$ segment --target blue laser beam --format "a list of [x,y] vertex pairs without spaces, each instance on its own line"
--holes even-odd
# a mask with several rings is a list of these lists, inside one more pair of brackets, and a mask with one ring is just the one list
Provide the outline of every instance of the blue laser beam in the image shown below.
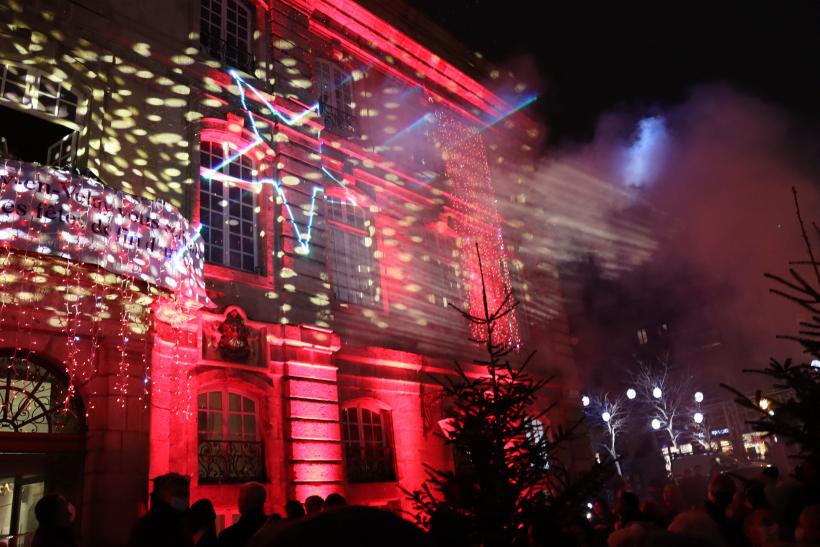
[[479,134],[507,118],[516,112],[535,102],[538,98],[538,94],[531,94],[523,99],[520,103],[509,110],[501,114],[485,125],[475,133]]
[[[311,190],[310,206],[307,214],[308,220],[305,230],[301,230],[298,223],[281,181],[270,178],[257,181],[237,181],[251,184],[269,184],[273,186],[282,203],[291,224],[299,245],[305,253],[309,253],[312,229],[316,211],[316,202],[318,194],[323,194],[323,198],[328,202],[356,206],[358,205],[350,193],[345,182],[334,175],[322,165],[321,170],[332,181],[346,190],[347,201],[330,200],[321,186],[313,186]],[[236,153],[216,167],[208,170],[211,179],[216,171],[245,154],[263,142],[272,147],[272,143],[261,135],[253,114],[247,104],[246,88],[263,104],[269,109],[273,116],[290,126],[297,124],[313,111],[319,113],[319,103],[314,104],[302,112],[293,116],[288,116],[281,112],[264,97],[255,87],[248,83],[235,71],[231,69],[229,73],[233,78],[239,90],[239,96],[242,107],[246,114],[252,130],[257,139],[252,143]],[[318,136],[319,140],[319,154],[322,155],[321,131]]]

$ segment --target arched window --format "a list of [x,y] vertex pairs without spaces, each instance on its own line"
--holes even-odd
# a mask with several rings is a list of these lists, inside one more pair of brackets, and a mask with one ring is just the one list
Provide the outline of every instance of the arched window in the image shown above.
[[81,405],[77,397],[73,397],[66,403],[68,392],[68,378],[32,356],[25,359],[6,355],[0,357],[0,432],[33,433],[63,433],[74,434],[81,433],[84,429],[83,413]]
[[212,263],[255,273],[261,273],[258,253],[257,214],[257,195],[248,185],[254,182],[254,162],[249,156],[243,155],[230,162],[224,163],[235,152],[227,142],[202,141],[200,148],[200,164],[203,172],[200,178],[200,220],[205,247],[205,259]]
[[327,213],[327,223],[330,234],[330,253],[331,279],[335,298],[340,302],[354,304],[373,305],[378,299],[378,273],[374,265],[373,252],[373,240],[368,234],[369,223],[366,216],[366,208],[361,205],[354,205],[333,200],[328,202]]
[[199,483],[226,483],[265,480],[265,471],[262,442],[258,427],[258,405],[254,400],[240,394],[228,391],[209,391],[198,395],[197,401],[198,413],[198,445]]
[[254,61],[251,48],[254,26],[253,9],[241,0],[201,0],[200,21],[201,42],[211,56],[218,59],[226,64],[253,73]]
[[317,59],[316,64],[317,76],[316,80],[320,110],[326,128],[342,135],[349,135],[357,132],[353,98],[354,94],[352,75],[344,71],[340,66],[323,59]]
[[344,406],[341,415],[341,425],[348,481],[354,483],[377,482],[388,482],[396,480],[394,461],[393,438],[390,410],[359,402]]

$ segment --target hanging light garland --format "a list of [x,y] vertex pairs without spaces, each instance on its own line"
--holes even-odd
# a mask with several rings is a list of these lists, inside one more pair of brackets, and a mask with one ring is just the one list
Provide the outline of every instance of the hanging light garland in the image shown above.
[[[488,303],[491,313],[500,306],[511,287],[508,261],[498,214],[483,138],[475,129],[465,125],[441,108],[436,112],[438,140],[447,178],[451,182],[456,199],[452,205],[460,214],[455,228],[462,241],[462,268],[467,286],[470,313],[482,316],[483,298],[478,259],[474,250],[478,246],[482,264]],[[496,338],[493,342],[516,348],[521,345],[515,313],[511,313],[496,325]],[[471,335],[477,339],[483,334],[481,325],[471,324]]]

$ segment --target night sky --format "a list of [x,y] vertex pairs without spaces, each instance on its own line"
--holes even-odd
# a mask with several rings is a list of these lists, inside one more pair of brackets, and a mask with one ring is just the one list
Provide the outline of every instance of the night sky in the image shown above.
[[542,81],[542,95],[535,108],[549,125],[551,144],[589,140],[599,114],[614,109],[648,108],[671,105],[684,99],[691,88],[700,83],[725,82],[744,92],[783,107],[808,128],[820,127],[820,2],[800,1],[776,2],[662,2],[642,0],[627,2],[522,1],[491,2],[487,0],[414,0],[413,4],[468,46],[503,64],[524,55],[532,55]]

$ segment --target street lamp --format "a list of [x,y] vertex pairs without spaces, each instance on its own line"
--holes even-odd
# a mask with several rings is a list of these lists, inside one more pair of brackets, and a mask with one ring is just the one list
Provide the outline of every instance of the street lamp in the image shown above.
[[704,399],[704,396],[702,392],[699,391],[694,394],[694,398],[697,403],[701,403]]
[[606,411],[604,411],[601,416],[604,422],[609,422],[611,418],[611,416],[610,412]]
[[815,369],[820,369],[820,359],[814,359],[813,361],[812,359],[810,366]]
[[628,399],[632,400],[636,398],[637,394],[636,390],[632,388],[628,388],[626,392]]
[[696,412],[694,415],[694,420],[696,424],[700,424],[703,422],[704,418],[703,414],[700,412]]
[[657,387],[655,387],[652,392],[653,397],[657,399],[660,399],[662,396],[662,392],[661,388]]
[[587,396],[585,395],[581,397],[582,404],[584,407],[588,407],[590,403],[590,398]]
[[651,428],[652,426],[653,430],[657,430],[660,429],[661,425],[661,421],[656,418],[651,420]]
[[758,404],[761,410],[767,411],[766,410],[770,408],[771,403],[767,398],[764,397],[759,400]]

